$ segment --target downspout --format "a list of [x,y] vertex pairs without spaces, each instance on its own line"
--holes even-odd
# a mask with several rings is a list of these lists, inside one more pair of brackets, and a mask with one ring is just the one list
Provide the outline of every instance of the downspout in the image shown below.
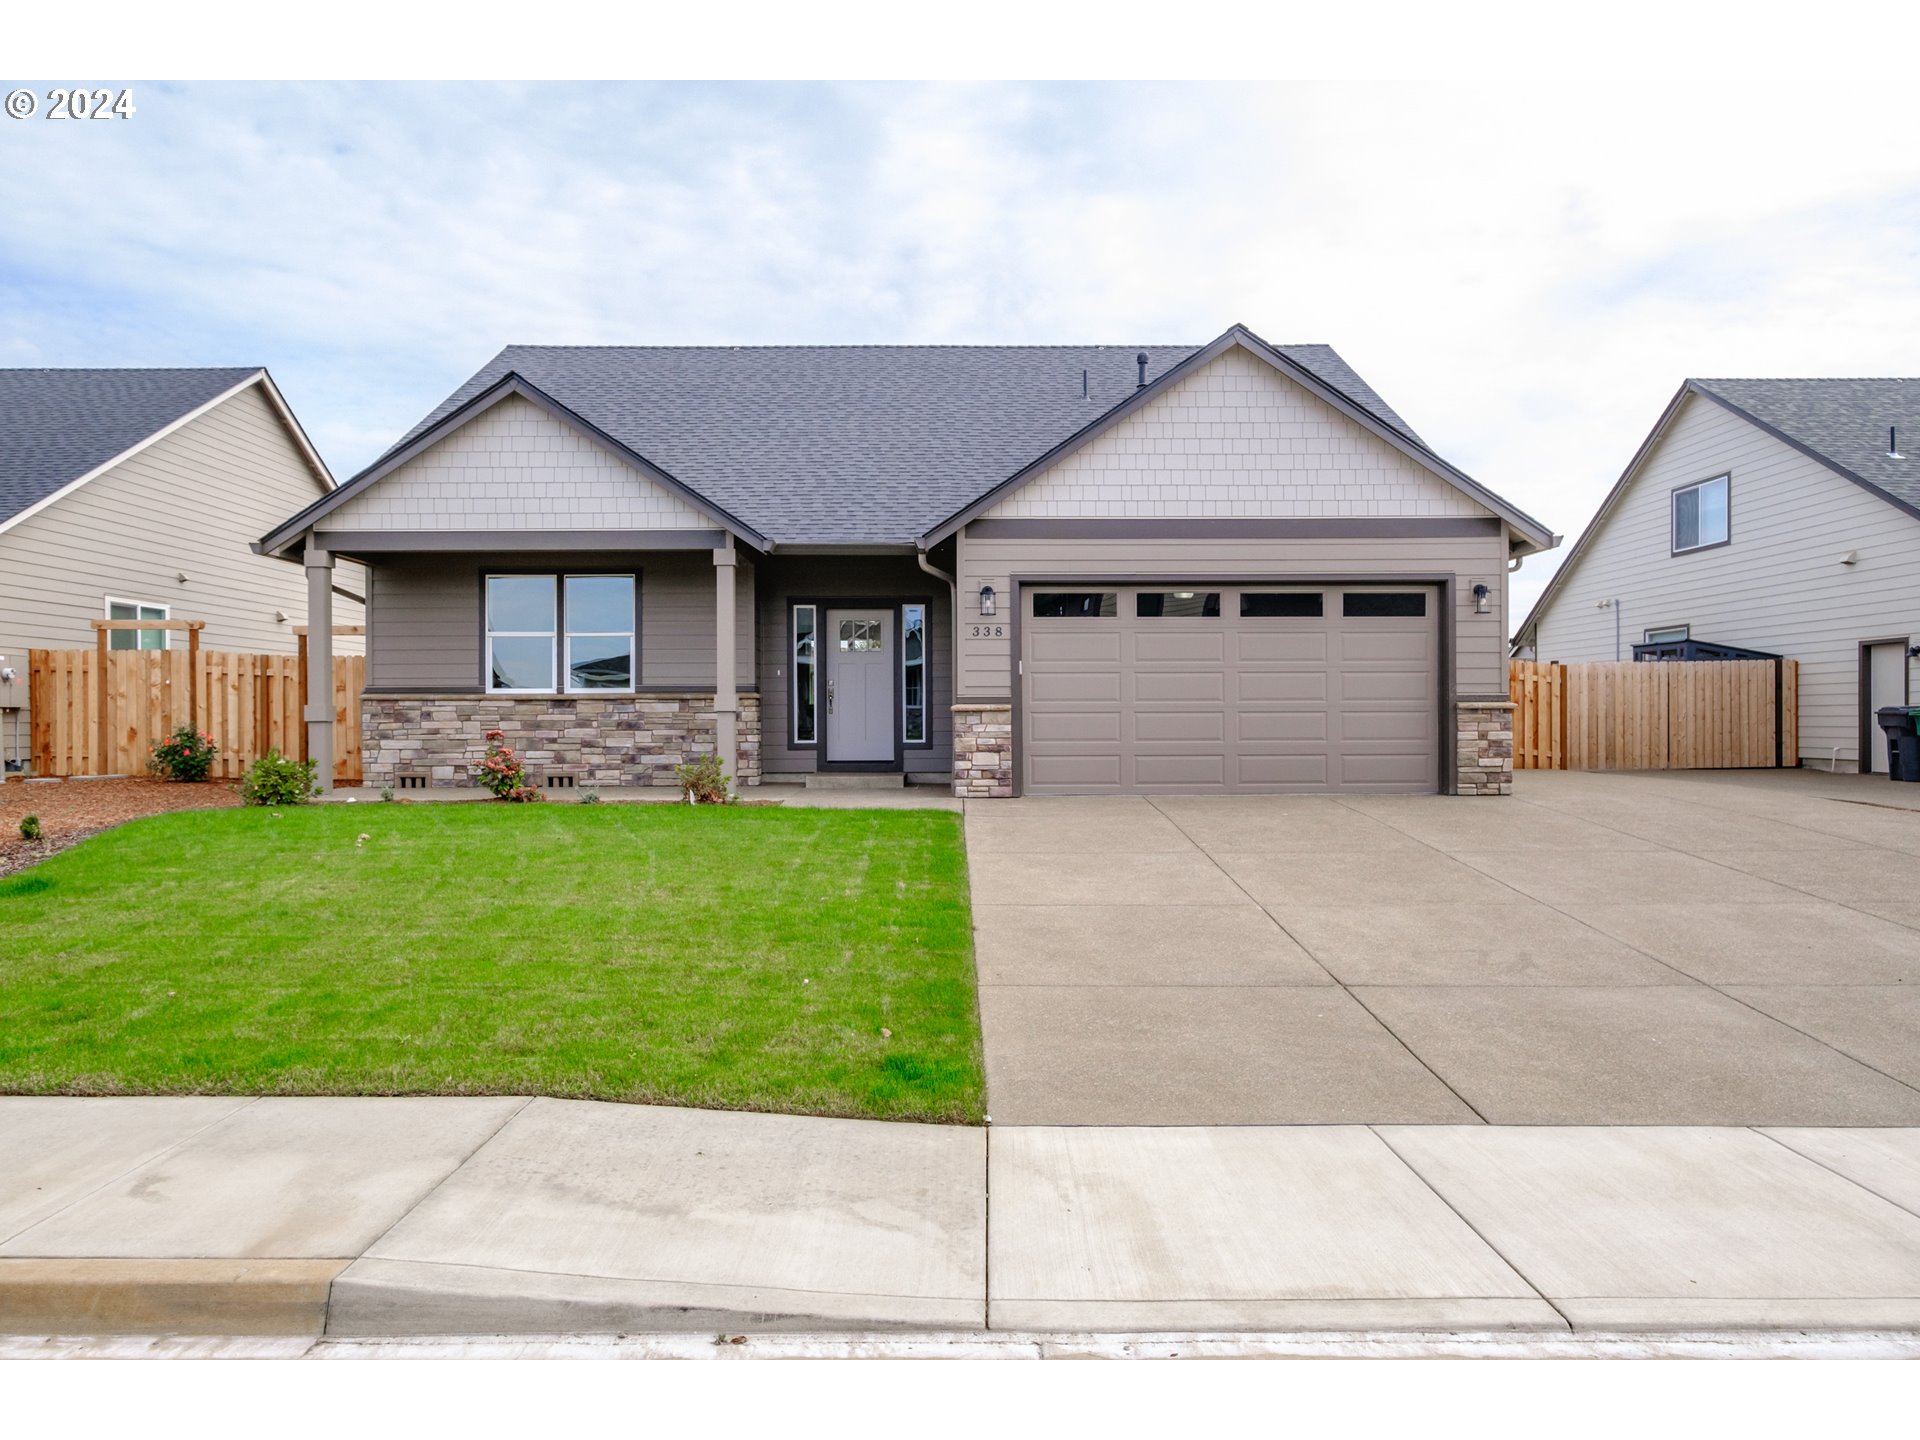
[[[955,576],[931,564],[924,548],[916,548],[916,558],[919,568],[924,572],[945,582],[950,590],[950,642],[952,651],[950,662],[949,707],[953,704],[954,693],[959,683],[960,639],[960,625],[957,581]],[[931,676],[929,672],[927,690],[931,692]]]

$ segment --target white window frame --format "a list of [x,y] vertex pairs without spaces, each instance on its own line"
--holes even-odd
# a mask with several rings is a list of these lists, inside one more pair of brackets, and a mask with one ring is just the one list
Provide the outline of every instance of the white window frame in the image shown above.
[[[558,663],[560,652],[562,590],[559,574],[551,572],[487,572],[483,578],[483,623],[485,634],[484,678],[487,693],[536,695],[557,693],[556,683],[558,678],[553,672]],[[554,629],[543,631],[497,631],[492,627],[490,586],[494,579],[546,579],[554,584]],[[550,642],[550,664],[549,683],[544,687],[514,688],[494,686],[493,643],[496,638],[543,638]]]
[[[171,605],[136,600],[108,595],[104,597],[103,618],[110,620],[125,618],[144,621],[149,620],[171,621]],[[124,648],[139,650],[149,648],[139,644],[139,637],[148,631],[129,631],[124,633],[135,635],[135,644],[131,647],[115,647],[112,643],[113,632],[109,632],[109,649]],[[158,650],[171,650],[171,630],[162,629],[157,632],[162,638]],[[128,617],[115,617],[112,610],[115,605],[133,608],[135,615]],[[141,615],[141,610],[157,610],[161,613],[157,616]]]
[[1690,624],[1652,627],[1643,630],[1643,644],[1654,644],[1673,643],[1677,641],[1685,641],[1690,639]]
[[[822,617],[821,607],[811,602],[797,602],[790,605],[789,659],[792,676],[790,695],[790,743],[795,746],[816,747],[820,744],[819,702],[820,690],[820,669],[823,658],[820,641]],[[800,633],[799,615],[802,610],[811,613],[814,654],[804,667],[811,671],[814,684],[813,733],[810,737],[802,737],[799,732],[800,710],[800,672],[803,667],[799,654]]]
[[[931,642],[927,604],[915,602],[902,604],[900,633],[901,697],[900,733],[903,746],[922,747],[930,745],[931,739],[928,713],[931,663]],[[906,679],[907,665],[907,640],[911,627],[908,620],[917,613],[918,619],[921,653],[918,663],[921,672],[920,685],[920,738],[911,738],[908,731],[908,716],[910,712]]]
[[[639,579],[635,572],[575,572],[559,575],[557,620],[561,628],[561,678],[567,687],[563,693],[587,695],[618,695],[635,693],[639,678],[638,629]],[[566,583],[574,579],[625,579],[629,585],[629,629],[625,631],[576,631],[571,628],[566,611]],[[574,687],[571,683],[571,645],[575,638],[623,638],[628,640],[630,679],[627,687]]]
[[[1670,555],[1687,554],[1731,544],[1731,494],[1730,471],[1698,482],[1676,488],[1670,492]],[[1725,533],[1715,540],[1699,540],[1694,544],[1682,547],[1678,542],[1678,512],[1680,497],[1684,494],[1702,491],[1716,485],[1724,487],[1725,501]]]

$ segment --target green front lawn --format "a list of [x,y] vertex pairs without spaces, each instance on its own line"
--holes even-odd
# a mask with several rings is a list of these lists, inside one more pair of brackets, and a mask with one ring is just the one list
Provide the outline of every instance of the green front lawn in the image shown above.
[[132,822],[0,883],[0,1093],[533,1094],[829,1114],[978,1122],[984,1103],[960,817],[941,812],[611,805],[378,804],[173,814]]

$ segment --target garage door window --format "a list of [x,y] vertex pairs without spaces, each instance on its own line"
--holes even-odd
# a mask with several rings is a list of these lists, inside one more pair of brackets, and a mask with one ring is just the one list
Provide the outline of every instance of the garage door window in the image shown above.
[[1142,618],[1218,618],[1221,612],[1219,592],[1178,591],[1174,592],[1139,592],[1136,597],[1136,616]]
[[1035,618],[1115,618],[1118,612],[1117,592],[1042,592],[1034,594],[1033,614]]
[[1426,615],[1426,595],[1420,592],[1348,592],[1343,597],[1343,616],[1350,618],[1419,617]]
[[1279,593],[1244,593],[1240,596],[1239,613],[1244,618],[1321,618],[1324,613],[1324,596],[1318,593],[1283,592]]

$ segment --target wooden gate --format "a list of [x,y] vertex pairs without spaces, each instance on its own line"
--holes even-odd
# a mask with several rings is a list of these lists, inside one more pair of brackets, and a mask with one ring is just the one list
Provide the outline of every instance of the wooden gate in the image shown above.
[[[191,650],[35,650],[28,652],[33,773],[43,776],[145,774],[150,744],[186,723],[210,735],[219,751],[211,778],[232,781],[269,748],[294,758],[305,758],[305,726],[302,720],[302,673],[296,656]],[[362,778],[360,702],[365,672],[365,656],[334,656],[335,784],[359,784]]]
[[1510,695],[1514,704],[1514,759],[1516,768],[1607,769],[1761,768],[1798,765],[1797,703],[1798,663],[1792,660],[1746,660],[1548,664],[1515,660],[1510,665]]

